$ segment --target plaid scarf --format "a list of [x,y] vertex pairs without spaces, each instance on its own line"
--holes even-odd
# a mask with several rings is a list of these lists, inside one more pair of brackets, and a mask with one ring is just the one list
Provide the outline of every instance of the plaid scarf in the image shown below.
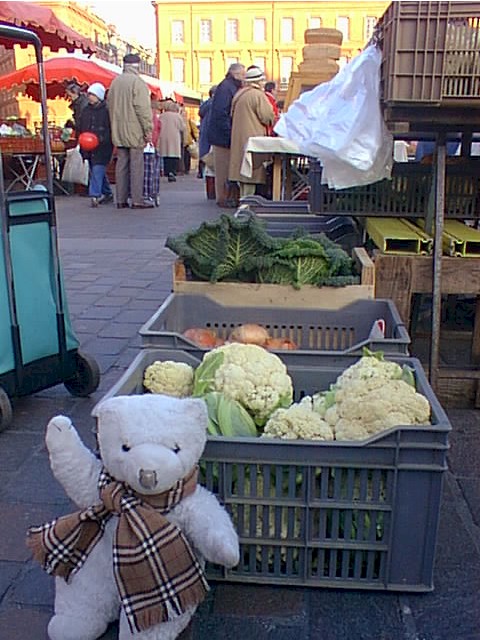
[[99,481],[101,503],[62,517],[41,526],[29,528],[27,543],[35,559],[40,562],[47,573],[62,577],[67,580],[78,571],[85,561],[90,551],[103,535],[106,524],[113,515],[119,516],[113,544],[113,561],[115,578],[121,601],[132,633],[137,633],[169,619],[169,606],[176,616],[182,614],[187,607],[196,605],[203,600],[208,590],[208,585],[203,571],[188,541],[178,527],[163,516],[184,498],[194,492],[197,484],[198,469],[194,468],[185,478],[179,481],[169,491],[153,496],[139,495],[125,484],[117,481],[102,470]]

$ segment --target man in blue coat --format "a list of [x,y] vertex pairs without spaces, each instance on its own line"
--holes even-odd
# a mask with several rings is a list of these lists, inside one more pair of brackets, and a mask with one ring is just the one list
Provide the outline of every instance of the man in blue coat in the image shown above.
[[229,68],[225,77],[217,87],[211,103],[207,135],[209,144],[213,147],[215,171],[215,188],[217,205],[221,207],[228,207],[233,206],[228,197],[230,187],[228,180],[228,175],[230,156],[231,134],[231,105],[233,97],[242,84],[246,73],[245,66],[239,63],[233,63]]

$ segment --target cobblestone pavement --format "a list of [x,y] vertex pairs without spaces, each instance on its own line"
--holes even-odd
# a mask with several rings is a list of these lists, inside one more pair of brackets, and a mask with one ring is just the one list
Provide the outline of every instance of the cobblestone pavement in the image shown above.
[[[204,184],[193,176],[180,177],[176,183],[162,182],[161,206],[153,210],[116,210],[111,204],[90,210],[88,198],[77,196],[57,198],[59,240],[70,313],[82,350],[98,359],[102,375],[100,387],[90,399],[72,398],[62,385],[14,401],[14,424],[0,436],[0,640],[45,640],[47,624],[53,609],[53,580],[31,561],[24,541],[27,527],[66,512],[73,507],[51,474],[43,441],[45,427],[50,417],[60,412],[70,416],[88,445],[93,446],[91,409],[131,362],[140,347],[138,328],[150,317],[170,291],[173,254],[164,247],[165,238],[220,214],[214,202],[206,200]],[[215,584],[206,602],[201,605],[187,634],[183,634],[195,640],[245,639],[268,640],[480,640],[480,529],[480,482],[479,478],[480,424],[478,411],[457,409],[448,412],[453,425],[436,555],[435,590],[427,594],[408,594],[227,584]],[[116,639],[116,627],[111,627],[101,640]]]

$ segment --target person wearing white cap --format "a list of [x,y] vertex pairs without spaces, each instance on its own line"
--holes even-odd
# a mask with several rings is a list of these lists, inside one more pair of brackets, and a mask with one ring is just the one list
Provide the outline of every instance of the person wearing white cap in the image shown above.
[[253,66],[247,69],[244,82],[245,86],[237,92],[233,98],[231,107],[232,123],[229,175],[229,181],[238,181],[240,189],[240,197],[255,194],[256,184],[266,184],[266,174],[261,157],[254,163],[252,175],[248,177],[240,173],[245,148],[249,138],[255,136],[266,136],[267,128],[274,123],[274,110],[263,90],[264,73],[259,67]]
[[91,206],[93,207],[113,201],[113,193],[106,174],[106,168],[111,159],[113,150],[111,135],[110,120],[105,100],[105,87],[100,83],[96,82],[89,86],[87,91],[88,103],[81,115],[78,135],[84,132],[94,133],[98,139],[98,144],[92,151],[81,150],[82,156],[88,160],[90,168],[89,187],[89,195],[91,199]]

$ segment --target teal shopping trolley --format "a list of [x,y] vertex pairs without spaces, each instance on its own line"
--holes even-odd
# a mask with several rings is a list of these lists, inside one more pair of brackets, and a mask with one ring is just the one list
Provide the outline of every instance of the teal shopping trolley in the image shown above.
[[27,191],[5,191],[3,161],[0,153],[0,230],[1,234],[0,253],[0,431],[11,423],[13,413],[10,398],[21,397],[63,383],[69,392],[76,396],[89,396],[98,386],[100,377],[98,366],[94,359],[80,352],[79,343],[72,329],[67,307],[59,259],[51,155],[48,130],[46,94],[41,40],[29,30],[0,25],[0,45],[3,38],[18,39],[19,43],[32,44],[35,48],[39,72],[46,179],[44,184]]

